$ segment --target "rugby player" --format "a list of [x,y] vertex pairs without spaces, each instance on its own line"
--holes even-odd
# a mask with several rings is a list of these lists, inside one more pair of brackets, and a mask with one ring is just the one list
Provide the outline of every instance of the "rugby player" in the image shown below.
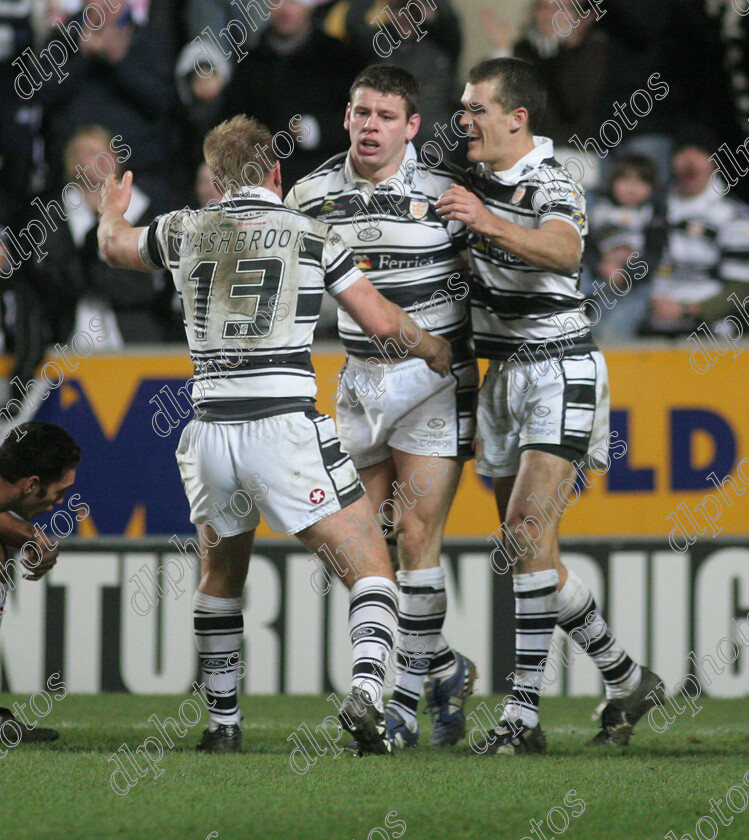
[[[516,630],[512,701],[505,706],[504,719],[477,751],[509,754],[544,751],[546,741],[539,724],[538,705],[544,668],[555,624],[580,642],[603,674],[607,701],[601,717],[602,728],[591,743],[627,744],[635,722],[664,694],[658,677],[632,660],[613,637],[585,584],[559,561],[559,522],[573,491],[578,467],[607,468],[609,442],[609,395],[606,365],[592,338],[581,306],[580,269],[587,224],[582,191],[555,162],[552,141],[533,135],[545,108],[546,92],[532,65],[519,59],[496,59],[478,63],[470,72],[463,98],[462,125],[468,129],[469,189],[454,184],[437,201],[438,212],[447,220],[464,222],[475,234],[470,253],[474,284],[471,302],[476,354],[491,361],[480,391],[477,418],[477,472],[492,477],[508,563],[512,567],[516,609]],[[488,107],[488,113],[476,113],[475,102]]]
[[[26,570],[23,575],[25,579],[35,581],[41,579],[56,563],[59,550],[58,542],[52,550],[49,543],[35,533],[29,523],[34,517],[49,511],[62,502],[68,489],[73,485],[81,454],[79,446],[68,432],[55,424],[31,420],[14,428],[0,447],[0,511],[9,512],[0,514],[0,626],[8,591],[13,587],[7,546],[20,549],[19,559]],[[0,726],[8,725],[15,730],[21,742],[43,742],[58,739],[58,731],[17,720],[9,709],[0,706]]]
[[[227,190],[221,203],[198,211],[179,211],[161,216],[144,228],[132,228],[123,216],[130,199],[132,173],[126,173],[120,186],[111,178],[102,194],[99,244],[110,264],[145,271],[169,269],[182,302],[188,341],[195,370],[191,391],[196,415],[183,431],[176,454],[200,543],[201,581],[194,599],[194,629],[211,709],[209,726],[198,745],[199,751],[238,752],[242,741],[237,696],[237,674],[243,629],[242,598],[254,535],[261,514],[273,530],[294,535],[325,562],[328,556],[339,559],[337,573],[350,589],[349,625],[354,659],[351,691],[341,705],[339,719],[365,752],[390,753],[382,704],[383,679],[397,628],[397,592],[384,538],[372,539],[362,560],[348,556],[345,543],[358,537],[357,521],[366,522],[375,516],[350,457],[341,450],[332,419],[315,411],[316,386],[309,351],[323,293],[327,289],[365,331],[425,361],[438,378],[448,375],[451,355],[449,342],[421,330],[400,308],[383,298],[357,268],[350,253],[330,226],[282,206],[281,170],[267,128],[241,114],[211,130],[204,141],[205,162]],[[221,689],[212,690],[214,674],[221,674]]]
[[465,733],[464,701],[471,695],[476,674],[475,664],[446,645],[441,633],[446,611],[445,572],[440,566],[440,552],[446,519],[458,485],[465,459],[471,457],[478,372],[470,343],[470,327],[465,300],[468,293],[464,224],[442,220],[433,209],[436,198],[454,182],[448,172],[419,165],[412,141],[421,126],[416,102],[419,86],[417,80],[401,68],[379,64],[364,69],[352,82],[344,122],[351,139],[350,149],[332,158],[293,186],[285,203],[331,225],[356,254],[360,265],[379,292],[452,344],[453,360],[449,378],[438,377],[422,359],[411,359],[368,337],[343,306],[339,310],[338,327],[347,355],[336,396],[337,431],[345,451],[349,452],[381,520],[395,533],[398,566],[399,612],[397,677],[394,693],[386,708],[388,730],[397,747],[415,746],[418,741],[417,707],[424,681],[428,708],[435,719],[432,747],[453,744]]

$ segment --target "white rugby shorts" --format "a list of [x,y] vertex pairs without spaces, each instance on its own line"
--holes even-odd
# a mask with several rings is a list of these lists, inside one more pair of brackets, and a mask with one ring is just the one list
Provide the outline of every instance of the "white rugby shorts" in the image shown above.
[[341,449],[332,418],[310,410],[281,414],[261,419],[238,422],[220,422],[193,420],[183,429],[176,455],[184,487],[190,506],[190,520],[196,525],[211,524],[219,536],[227,537],[255,529],[262,515],[269,527],[278,533],[295,534],[347,506],[360,497],[364,491],[351,458]]
[[475,360],[453,367],[445,378],[430,369],[423,359],[409,359],[395,364],[349,356],[341,371],[338,388],[335,395],[336,425],[343,449],[350,454],[357,468],[364,468],[387,459],[392,449],[418,455],[427,455],[472,457],[472,440],[475,433],[475,404],[478,376]]
[[518,472],[521,452],[526,448],[547,451],[571,461],[581,460],[586,466],[605,467],[607,462],[609,427],[609,391],[607,370],[603,354],[596,351],[567,357],[552,365],[547,360],[521,365],[510,362],[491,361],[479,393],[477,417],[476,469],[479,474],[495,477],[513,476]]

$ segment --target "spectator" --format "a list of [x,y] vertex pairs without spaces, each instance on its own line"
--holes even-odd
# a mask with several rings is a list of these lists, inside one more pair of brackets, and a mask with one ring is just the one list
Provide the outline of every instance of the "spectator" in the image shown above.
[[[612,164],[608,194],[599,198],[591,209],[589,247],[599,281],[614,289],[605,297],[616,304],[609,309],[607,305],[600,306],[603,316],[597,327],[597,336],[604,342],[632,339],[648,313],[650,302],[650,271],[659,265],[666,238],[664,211],[655,191],[657,176],[655,164],[648,158],[638,155],[621,155]],[[643,268],[631,269],[635,263],[644,263],[649,269],[643,276]],[[626,274],[632,284],[627,292],[627,282],[620,270]]]
[[[512,56],[527,60],[537,67],[547,88],[548,98],[547,110],[537,133],[553,139],[556,158],[562,163],[571,155],[580,158],[581,152],[570,147],[570,139],[574,134],[585,138],[598,131],[599,123],[597,114],[599,101],[605,80],[607,47],[605,35],[594,24],[596,20],[594,13],[581,19],[571,0],[535,0],[530,23],[522,30],[520,38],[513,43],[510,29],[498,21],[493,10],[487,7],[481,11],[484,24],[494,43],[494,57]],[[598,182],[598,159],[587,155],[585,186],[595,186]],[[579,20],[578,26],[570,29],[567,35],[560,34],[555,27],[555,19],[565,11],[571,20]]]
[[[202,161],[202,141],[204,136],[219,120],[225,109],[226,88],[233,75],[235,65],[243,60],[249,50],[256,48],[266,23],[267,12],[258,13],[253,9],[250,18],[256,26],[254,30],[237,6],[231,4],[229,0],[187,0],[185,11],[185,25],[187,42],[180,52],[175,68],[177,90],[188,122],[186,138],[190,171]],[[234,51],[230,48],[229,36],[238,43]],[[246,37],[242,40],[242,31]]]
[[747,279],[743,266],[749,247],[748,226],[749,206],[719,193],[713,186],[715,165],[711,158],[717,142],[707,131],[695,128],[684,131],[677,137],[673,159],[675,183],[667,198],[667,245],[663,260],[653,282],[651,317],[647,330],[648,334],[677,335],[691,332],[693,325],[692,317],[700,312],[700,308],[720,294],[726,281]]
[[[269,26],[263,33],[258,46],[238,65],[228,91],[228,117],[237,113],[251,114],[268,126],[272,133],[285,132],[287,136],[279,139],[278,153],[281,158],[283,182],[288,188],[345,146],[347,136],[342,126],[341,114],[347,100],[349,84],[362,64],[352,51],[337,40],[323,33],[313,25],[313,0],[284,0],[283,4],[270,11]],[[287,155],[290,137],[293,141],[293,150]],[[301,114],[301,121],[291,119]]]
[[[152,212],[159,212],[171,205],[170,174],[170,135],[176,96],[173,78],[173,54],[169,47],[170,38],[153,24],[142,27],[134,24],[127,4],[123,2],[121,11],[114,12],[101,0],[91,0],[89,5],[98,4],[105,24],[94,32],[78,19],[85,36],[78,40],[78,51],[70,54],[63,68],[69,76],[60,82],[54,77],[44,85],[37,95],[45,106],[44,130],[47,143],[47,157],[52,169],[53,184],[57,184],[61,176],[59,165],[63,158],[62,150],[75,130],[81,126],[97,123],[112,127],[134,151],[128,165],[134,172],[136,183],[150,196],[153,203]],[[69,36],[76,37],[78,29],[68,26]]]
[[[105,177],[98,176],[92,161],[98,156],[108,157],[118,179],[121,174],[115,155],[110,149],[111,135],[101,126],[89,126],[78,129],[68,141],[64,150],[64,171],[68,180],[79,185],[80,190],[66,190],[62,202],[67,219],[49,232],[47,243],[48,256],[34,267],[35,279],[42,299],[48,327],[47,341],[67,341],[73,333],[87,332],[92,318],[107,326],[92,335],[96,349],[118,349],[128,342],[153,342],[162,340],[163,330],[157,311],[159,292],[163,293],[163,280],[135,272],[116,270],[109,267],[98,251],[96,232],[98,220],[97,211],[100,189]],[[153,217],[152,201],[136,184],[126,216],[135,225]],[[46,341],[33,349],[35,365],[41,360]],[[79,166],[90,175],[88,179],[76,179],[76,170]],[[84,201],[75,204],[81,194]]]
[[217,186],[214,175],[205,162],[202,162],[196,169],[194,188],[198,208],[206,207],[211,201],[217,201],[221,199],[223,195],[221,189]]
[[[694,62],[694,54],[685,53],[682,43],[674,34],[679,28],[685,0],[606,0],[598,26],[606,33],[608,57],[605,82],[598,101],[597,127],[614,117],[615,102],[621,103],[629,117],[631,127],[627,127],[618,151],[645,155],[656,163],[660,184],[668,182],[673,132],[689,118],[695,106],[678,79],[679,67],[685,62]],[[640,89],[648,91],[647,81],[655,73],[660,73],[660,81],[668,85],[668,95],[656,103],[649,114],[643,117],[634,117],[629,104],[633,93]],[[611,157],[610,152],[603,160],[604,175]],[[600,135],[597,129],[593,137],[600,143]],[[588,137],[580,135],[583,141]]]
[[[40,160],[37,154],[41,109],[36,101],[24,98],[14,89],[18,70],[12,63],[33,46],[32,0],[0,3],[0,239],[7,227],[17,230],[24,227],[32,212],[33,184]],[[2,350],[15,352],[15,361],[11,379],[27,382],[33,375],[34,369],[28,365],[25,344],[36,341],[40,318],[40,301],[29,281],[28,266],[5,260],[3,244],[0,240],[0,274],[2,278]],[[11,397],[18,397],[17,392],[12,388]]]

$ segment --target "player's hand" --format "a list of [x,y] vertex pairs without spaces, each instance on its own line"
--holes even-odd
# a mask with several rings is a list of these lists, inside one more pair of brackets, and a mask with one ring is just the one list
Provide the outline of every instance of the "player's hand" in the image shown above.
[[452,351],[450,343],[442,337],[432,335],[433,348],[431,354],[426,359],[429,368],[438,373],[440,376],[445,377],[450,371],[450,367],[452,359]]
[[444,219],[460,221],[481,235],[491,236],[496,231],[498,220],[475,194],[461,186],[454,184],[440,196],[435,205],[436,210]]
[[24,579],[35,581],[40,579],[56,564],[59,552],[59,546],[56,545],[55,549],[50,549],[46,543],[38,539],[30,540],[38,547],[38,551],[30,547],[26,547],[19,556],[20,562],[29,572],[23,574]]
[[108,177],[101,187],[101,193],[99,201],[99,213],[103,215],[106,212],[114,212],[120,215],[124,215],[129,205],[132,191],[133,175],[132,171],[126,171],[119,185],[113,175]]

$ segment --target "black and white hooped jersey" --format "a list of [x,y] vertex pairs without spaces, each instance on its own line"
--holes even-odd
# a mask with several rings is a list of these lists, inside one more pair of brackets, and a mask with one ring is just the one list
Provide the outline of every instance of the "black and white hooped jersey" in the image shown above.
[[667,201],[667,225],[668,235],[666,252],[653,282],[653,296],[666,298],[685,303],[701,302],[719,293],[725,281],[749,281],[749,265],[746,260],[749,249],[749,207],[741,202],[720,194],[709,185],[697,196],[684,197],[674,190],[669,193]]
[[212,206],[199,211],[181,210],[158,217],[141,235],[138,252],[146,265],[170,270],[183,308],[185,327],[195,371],[191,397],[206,419],[243,420],[278,414],[315,399],[316,385],[310,358],[310,348],[324,290],[337,295],[363,276],[337,233],[329,226],[283,206],[278,196],[263,188],[244,188]]
[[[465,259],[466,231],[462,223],[442,220],[433,205],[441,193],[455,183],[457,171],[429,169],[418,163],[413,145],[409,143],[397,174],[374,187],[356,172],[349,153],[342,153],[332,158],[297,183],[286,197],[286,204],[333,226],[357,256],[358,266],[384,296],[404,309],[423,327],[455,343],[468,342],[469,328],[467,308],[462,301],[468,296],[468,271]],[[383,353],[343,309],[339,307],[338,328],[347,353],[361,357],[383,357]]]
[[605,196],[597,200],[590,213],[590,233],[595,239],[599,249],[604,254],[617,248],[624,246],[640,254],[644,252],[648,228],[655,218],[655,205],[649,201],[635,207],[621,205]]
[[[544,359],[547,342],[564,336],[565,355],[597,349],[588,329],[589,322],[579,310],[584,297],[579,288],[580,268],[572,275],[565,276],[531,266],[515,255],[501,248],[489,238],[474,233],[469,238],[471,266],[474,281],[471,300],[473,331],[477,357],[507,361],[519,352],[521,361]],[[534,137],[535,148],[507,171],[495,172],[481,164],[468,170],[468,186],[495,216],[526,228],[535,229],[548,220],[561,220],[568,223],[584,238],[588,230],[584,197],[580,192],[580,187],[566,176],[553,156],[553,143],[546,138]]]

